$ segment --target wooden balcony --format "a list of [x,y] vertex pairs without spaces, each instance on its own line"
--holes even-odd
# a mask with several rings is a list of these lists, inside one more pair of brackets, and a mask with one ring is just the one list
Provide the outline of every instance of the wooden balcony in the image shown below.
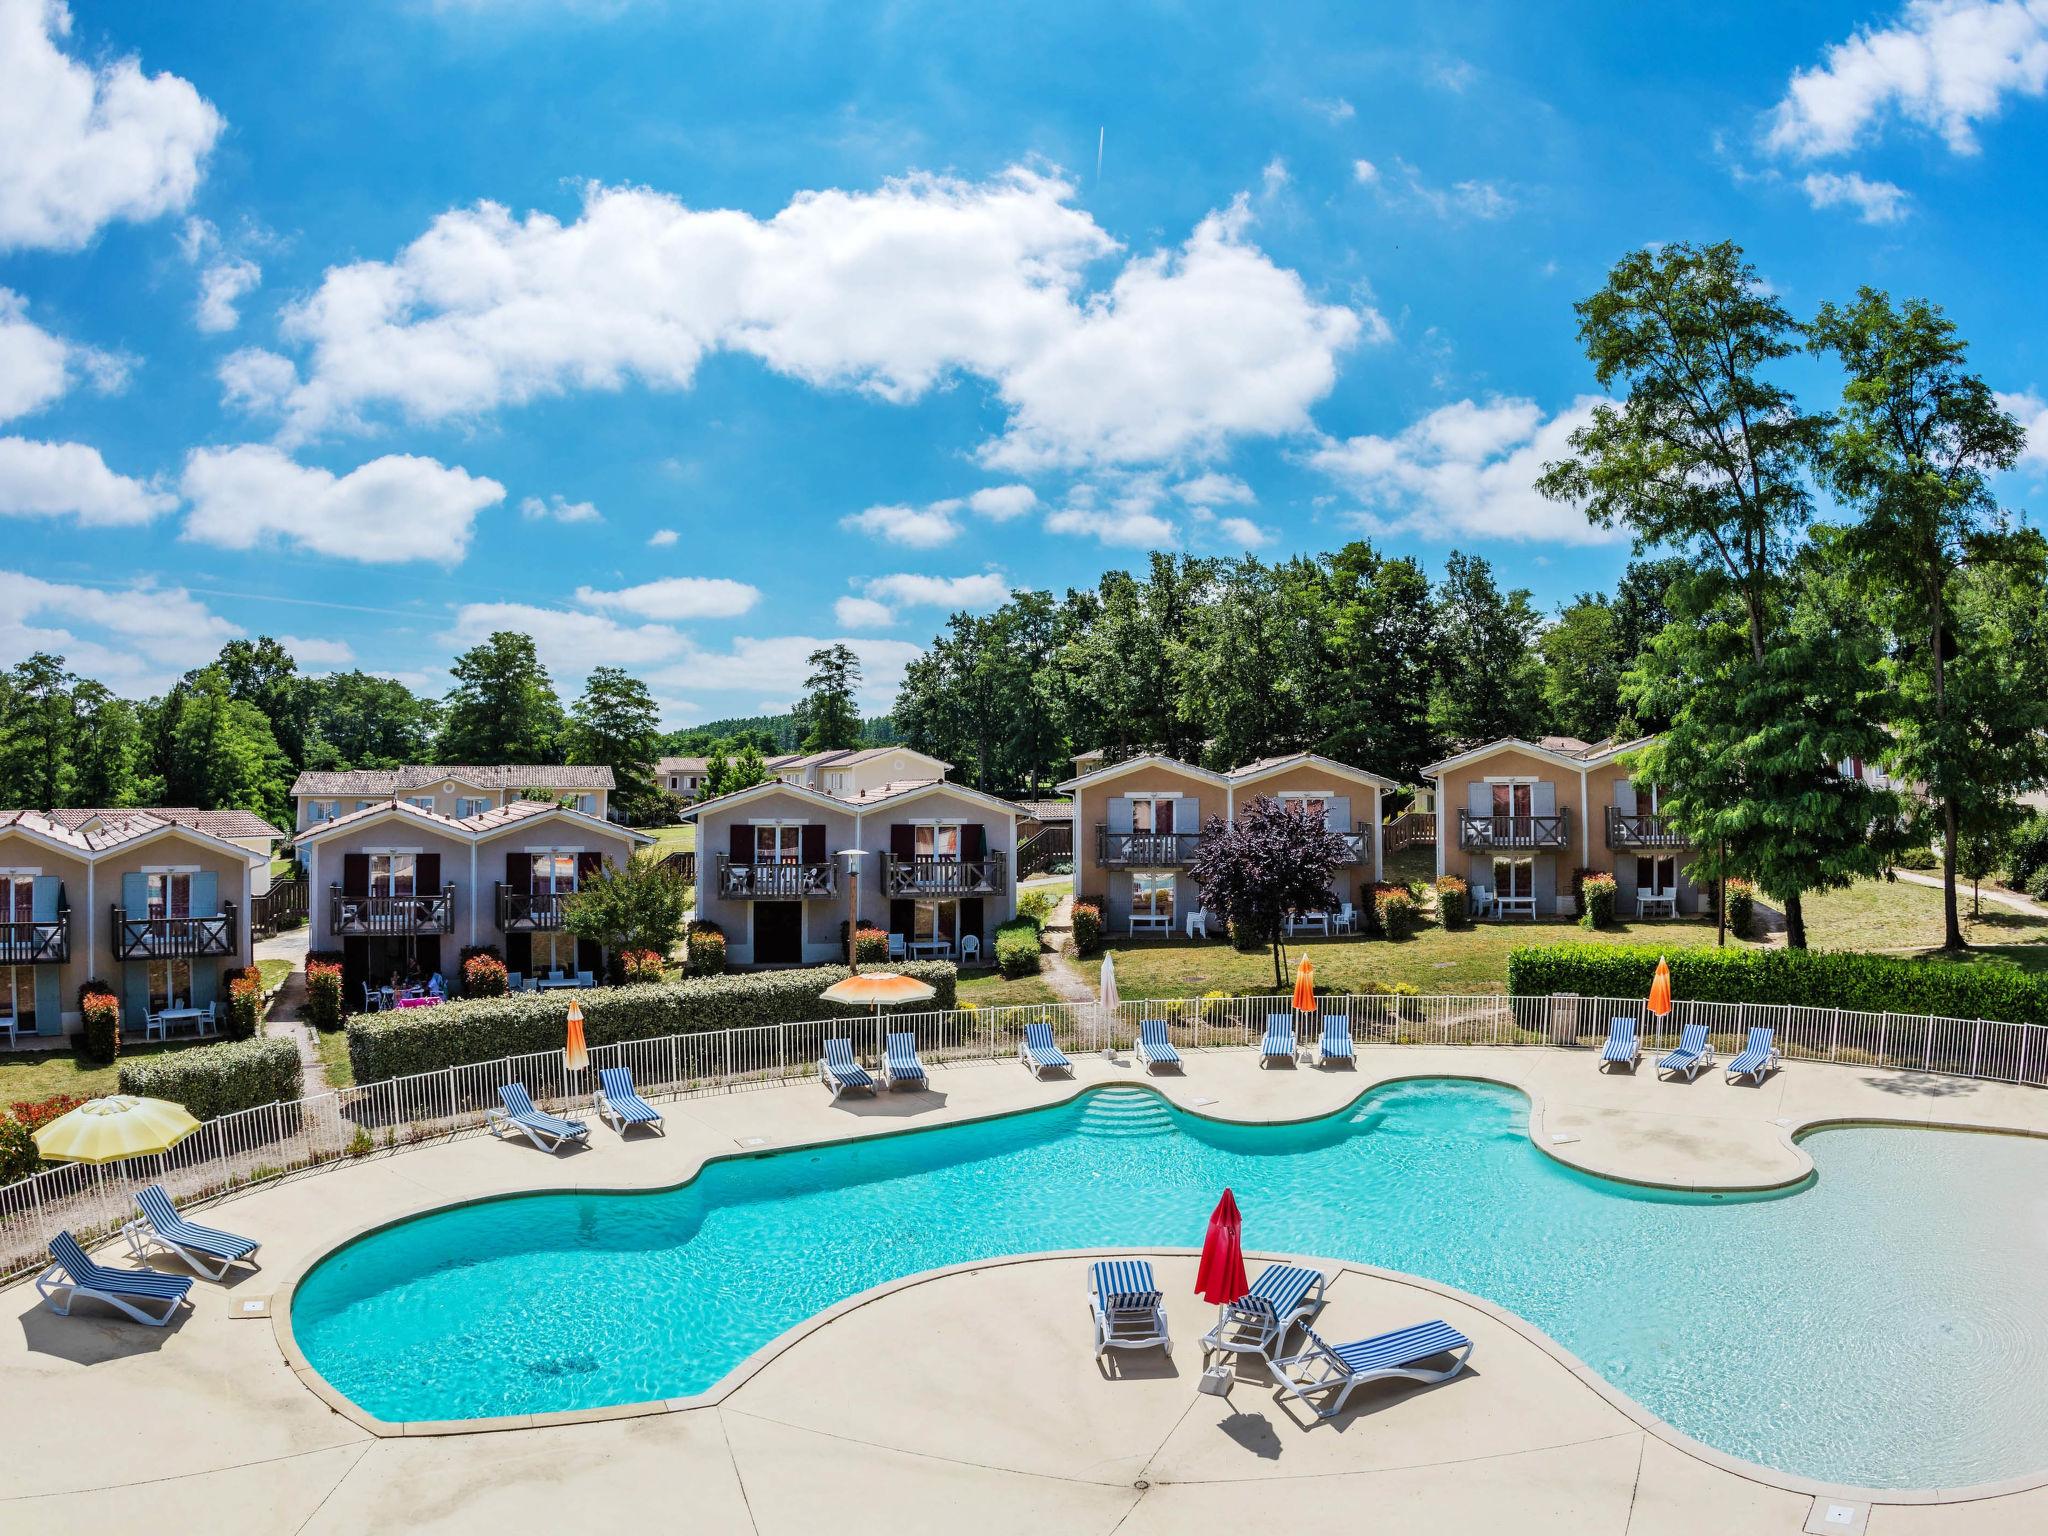
[[887,859],[885,869],[886,890],[891,897],[947,897],[997,894],[1004,888],[1006,856],[997,850],[978,860],[937,858]]
[[233,905],[224,903],[221,912],[180,916],[158,915],[133,916],[121,905],[112,907],[114,955],[121,960],[230,956],[236,953],[236,913]]
[[1369,857],[1366,839],[1368,834],[1360,832],[1341,832],[1336,834],[1344,843],[1345,853],[1341,862],[1345,864],[1354,864],[1367,861]]
[[497,927],[506,932],[559,931],[564,927],[563,917],[567,900],[573,892],[519,890],[500,881],[496,887]]
[[1661,849],[1682,849],[1691,846],[1673,819],[1659,814],[1622,812],[1619,808],[1611,806],[1607,808],[1607,846],[1614,851],[1644,848]]
[[12,965],[49,963],[62,964],[70,957],[70,913],[68,908],[60,908],[54,919],[43,921],[17,921],[0,923],[0,964]]
[[1459,811],[1458,845],[1461,850],[1476,851],[1509,850],[1557,850],[1569,847],[1569,814],[1565,809],[1551,814],[1537,815],[1486,815]]
[[1191,865],[1201,841],[1200,832],[1149,833],[1143,832],[1112,832],[1104,825],[1098,824],[1096,828],[1097,863],[1107,868],[1176,868]]
[[330,930],[337,937],[431,935],[452,933],[454,928],[455,886],[445,885],[440,892],[344,894],[338,885],[330,889]]
[[740,900],[781,900],[827,898],[836,895],[838,867],[832,862],[815,863],[783,862],[757,863],[734,861],[722,854],[719,858],[717,892],[721,898]]

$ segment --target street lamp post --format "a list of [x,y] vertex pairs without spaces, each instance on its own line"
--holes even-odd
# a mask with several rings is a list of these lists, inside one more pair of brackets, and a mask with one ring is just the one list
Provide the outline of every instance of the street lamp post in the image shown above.
[[859,876],[860,860],[866,851],[858,848],[840,849],[840,856],[846,859],[849,867],[850,905],[851,920],[849,926],[848,949],[847,953],[851,973],[858,975],[859,891]]

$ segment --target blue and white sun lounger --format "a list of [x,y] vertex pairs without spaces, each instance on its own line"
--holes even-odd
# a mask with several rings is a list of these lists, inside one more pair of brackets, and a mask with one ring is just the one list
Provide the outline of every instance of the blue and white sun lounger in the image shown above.
[[1264,1068],[1280,1058],[1293,1062],[1297,1047],[1292,1014],[1275,1014],[1269,1016],[1261,1049],[1260,1067]]
[[1781,1056],[1774,1042],[1774,1029],[1763,1026],[1756,1026],[1749,1029],[1747,1048],[1727,1064],[1727,1080],[1731,1082],[1740,1077],[1747,1077],[1755,1084],[1760,1084],[1764,1076],[1781,1065]]
[[[205,1278],[219,1280],[233,1263],[251,1258],[261,1245],[254,1241],[189,1222],[178,1214],[164,1188],[153,1184],[142,1189],[134,1196],[144,1215],[121,1228],[136,1259],[144,1259],[152,1246],[173,1254]],[[217,1261],[217,1267],[208,1266],[208,1259]]]
[[[168,1275],[151,1269],[119,1270],[103,1268],[89,1259],[70,1232],[60,1232],[48,1245],[55,1263],[35,1280],[36,1288],[52,1311],[68,1317],[74,1302],[81,1297],[102,1301],[136,1321],[155,1328],[166,1325],[195,1282],[191,1277]],[[134,1302],[157,1301],[164,1303],[162,1314],[155,1317]]]
[[557,1150],[567,1141],[586,1141],[589,1127],[581,1121],[554,1116],[538,1111],[523,1083],[512,1083],[498,1089],[504,1108],[486,1112],[486,1125],[493,1135],[501,1138],[506,1130],[517,1128],[537,1149]]
[[1159,1347],[1171,1354],[1171,1344],[1162,1296],[1147,1260],[1114,1260],[1095,1263],[1090,1272],[1089,1299],[1095,1334],[1095,1355],[1099,1360],[1108,1350]]
[[922,1086],[927,1080],[926,1071],[918,1055],[915,1032],[890,1032],[886,1038],[882,1069],[883,1079],[892,1089],[897,1082],[912,1082]]
[[1610,1020],[1610,1034],[1600,1056],[1599,1070],[1605,1071],[1608,1065],[1626,1065],[1632,1073],[1639,1063],[1642,1050],[1633,1018],[1618,1017]]
[[1715,1061],[1715,1053],[1709,1038],[1708,1026],[1704,1024],[1688,1024],[1682,1028],[1680,1041],[1676,1049],[1658,1061],[1656,1070],[1660,1072],[1683,1073],[1690,1082],[1701,1070]]
[[594,1107],[598,1115],[622,1136],[630,1126],[645,1124],[660,1128],[665,1136],[665,1125],[662,1115],[639,1096],[634,1086],[630,1069],[624,1066],[600,1068],[600,1086],[594,1097]]
[[1348,1016],[1341,1014],[1327,1014],[1323,1016],[1317,1047],[1317,1064],[1322,1067],[1336,1060],[1356,1065]]
[[824,1053],[818,1064],[820,1079],[831,1091],[834,1102],[846,1092],[859,1089],[874,1093],[876,1088],[875,1081],[853,1056],[851,1040],[846,1038],[825,1040]]
[[1141,1019],[1139,1036],[1133,1052],[1148,1071],[1160,1066],[1181,1067],[1181,1057],[1168,1038],[1168,1022],[1162,1018]]
[[1019,1060],[1033,1071],[1034,1075],[1041,1078],[1047,1070],[1065,1070],[1072,1074],[1072,1064],[1055,1044],[1049,1022],[1026,1024],[1024,1036],[1019,1047]]
[[[1398,1378],[1433,1384],[1446,1380],[1465,1367],[1473,1342],[1440,1319],[1336,1347],[1326,1343],[1311,1329],[1305,1331],[1309,1348],[1301,1354],[1270,1361],[1268,1366],[1283,1396],[1303,1399],[1334,1390],[1335,1398],[1316,1412],[1326,1420],[1341,1412],[1351,1392],[1367,1381]],[[1447,1368],[1426,1368],[1420,1362],[1444,1356],[1452,1357]]]
[[1326,1277],[1319,1271],[1299,1265],[1270,1264],[1263,1270],[1244,1297],[1220,1307],[1216,1326],[1202,1339],[1204,1351],[1262,1354],[1269,1358],[1297,1323],[1308,1323],[1322,1310]]

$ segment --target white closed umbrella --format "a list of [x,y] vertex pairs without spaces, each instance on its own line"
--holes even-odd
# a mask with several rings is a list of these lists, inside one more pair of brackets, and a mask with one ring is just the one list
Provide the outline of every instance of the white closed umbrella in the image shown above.
[[1114,1055],[1115,1044],[1112,1032],[1119,1000],[1114,965],[1114,957],[1106,955],[1102,964],[1100,982],[1100,1015],[1105,1054]]

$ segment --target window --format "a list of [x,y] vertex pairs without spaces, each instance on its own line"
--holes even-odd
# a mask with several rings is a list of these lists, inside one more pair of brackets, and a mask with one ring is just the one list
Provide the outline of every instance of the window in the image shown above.
[[466,818],[481,815],[490,808],[488,800],[483,797],[470,797],[466,796],[457,798],[456,813],[459,818]]
[[403,897],[415,894],[416,855],[409,853],[386,852],[369,854],[369,871],[370,893],[374,896]]
[[1175,829],[1175,803],[1178,797],[1132,797],[1133,832],[1139,834],[1171,834]]
[[19,1028],[30,1023],[35,1010],[34,969],[26,966],[0,966],[0,1018],[13,1018]]
[[1300,792],[1282,792],[1277,798],[1284,804],[1296,809],[1308,811],[1318,820],[1326,820],[1327,801],[1323,795]]
[[148,1007],[150,1012],[189,1006],[191,998],[191,965],[188,959],[151,960],[148,964]]
[[579,794],[574,797],[574,805],[576,810],[588,815],[596,815],[596,796],[592,794]]
[[535,976],[548,974],[558,969],[568,975],[576,971],[576,938],[572,934],[556,931],[534,932],[531,941],[531,957]]
[[33,918],[33,876],[24,873],[0,872],[0,920],[16,923],[30,923]]
[[1171,927],[1174,915],[1176,887],[1176,877],[1170,873],[1137,873],[1132,875],[1132,913],[1134,921],[1144,918]]
[[428,811],[436,810],[435,796],[429,795],[407,797],[407,802],[416,808]]
[[801,824],[777,824],[773,825],[758,825],[754,828],[755,850],[755,862],[762,864],[782,863],[793,864],[801,862]]
[[824,786],[826,792],[836,796],[846,794],[848,775],[843,772],[836,772],[826,774]]
[[949,901],[922,901],[914,903],[913,936],[914,942],[931,942],[937,940],[954,943],[958,936],[957,902]]
[[577,889],[576,857],[572,851],[551,850],[534,853],[531,857],[531,891],[536,894],[567,893]]
[[937,825],[919,825],[914,828],[914,852],[917,859],[957,860],[960,856],[961,829],[959,824],[941,824]]
[[1501,898],[1533,898],[1533,860],[1529,858],[1497,858],[1492,863],[1494,894]]
[[339,803],[335,801],[315,801],[307,801],[306,810],[306,820],[309,825],[335,819],[339,813]]
[[1671,895],[1676,893],[1676,856],[1649,857],[1640,855],[1636,860],[1636,884],[1639,894]]
[[188,872],[158,871],[146,874],[147,916],[153,920],[190,917],[191,913],[191,876]]
[[360,811],[368,809],[373,802],[366,800],[357,800],[355,806],[355,810]]

